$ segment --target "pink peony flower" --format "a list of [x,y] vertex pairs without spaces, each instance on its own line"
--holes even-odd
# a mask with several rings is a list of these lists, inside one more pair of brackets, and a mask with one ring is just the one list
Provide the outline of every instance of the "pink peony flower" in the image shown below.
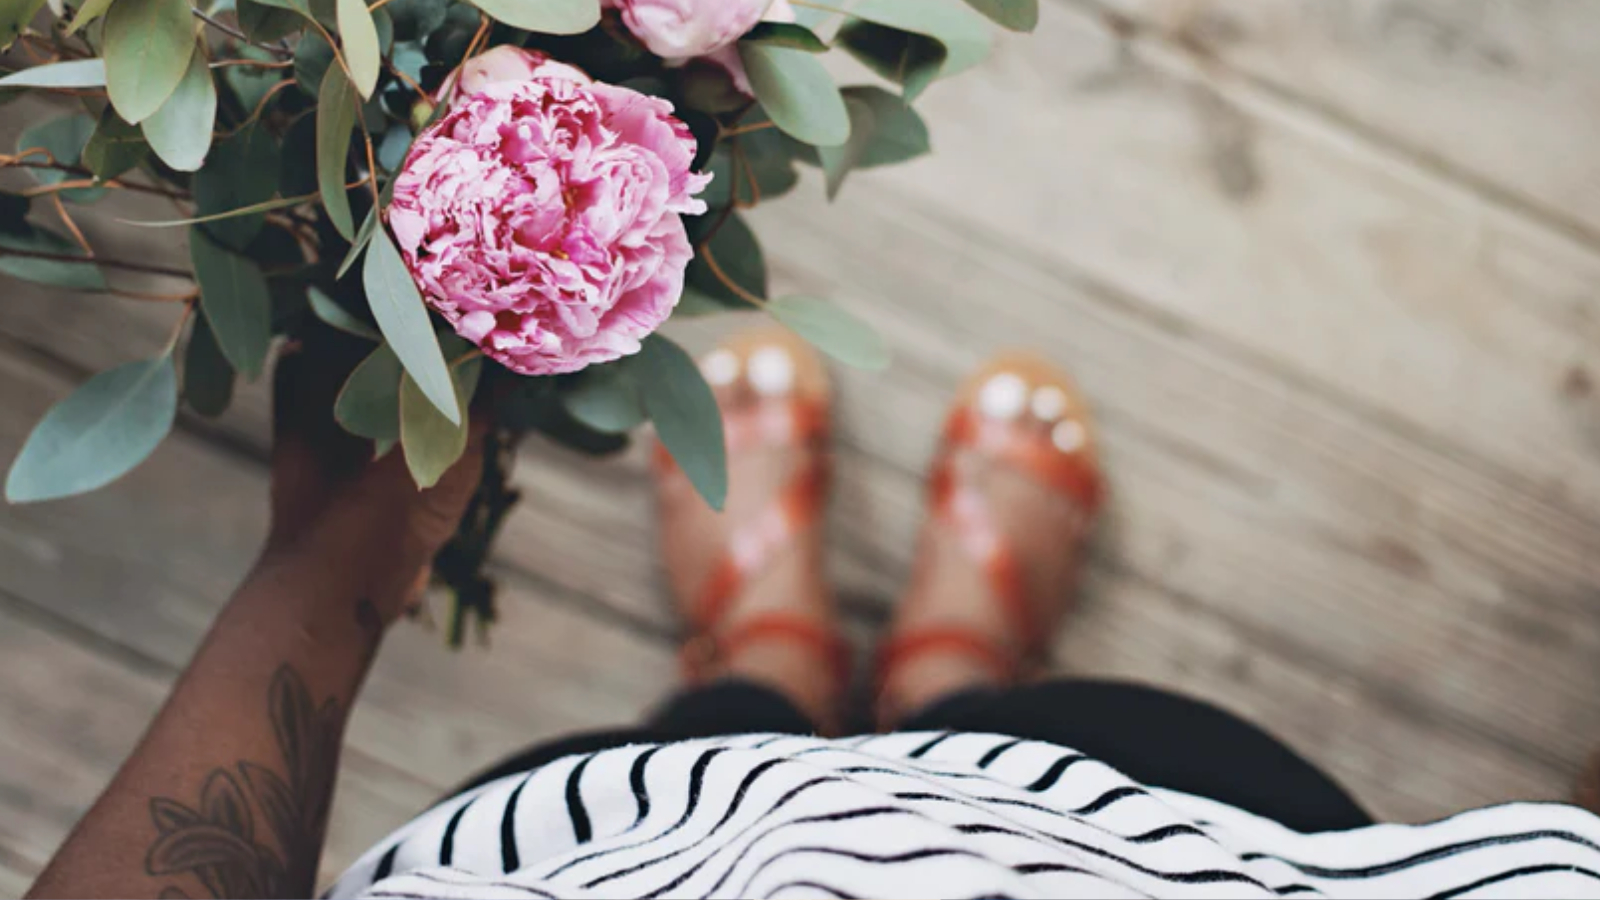
[[669,60],[678,60],[707,55],[732,44],[762,20],[769,7],[781,4],[786,8],[788,0],[686,0],[607,0],[606,5],[620,10],[623,23],[654,54]]
[[[734,44],[730,44],[704,55],[706,59],[724,69],[731,78],[736,89],[747,96],[754,97],[754,92],[737,48]],[[760,21],[790,23],[796,22],[796,16],[788,0],[774,0]]]
[[540,73],[526,80],[494,82],[475,93],[457,98],[451,111],[417,138],[398,177],[387,217],[402,255],[430,305],[489,356],[523,375],[562,374],[638,352],[641,340],[661,325],[677,304],[692,251],[680,216],[705,212],[706,204],[694,197],[711,179],[690,171],[697,144],[685,125],[671,115],[672,104],[618,86]]
[[438,92],[436,102],[451,103],[460,95],[474,95],[495,82],[525,81],[541,77],[559,77],[584,82],[591,81],[585,72],[575,67],[555,60],[546,54],[510,45],[499,45],[464,62],[446,80]]

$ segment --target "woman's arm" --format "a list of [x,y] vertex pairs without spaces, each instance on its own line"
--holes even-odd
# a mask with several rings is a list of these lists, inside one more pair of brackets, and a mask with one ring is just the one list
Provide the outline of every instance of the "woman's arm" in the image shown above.
[[273,526],[266,552],[215,622],[146,734],[100,798],[80,821],[30,891],[29,897],[309,897],[313,889],[347,716],[388,625],[402,612],[433,555],[451,533],[478,481],[477,440],[437,489],[417,492],[398,453],[372,464],[370,447],[345,444],[321,422],[295,422],[305,411],[330,409],[314,392],[295,392],[280,369],[278,428],[273,461]]

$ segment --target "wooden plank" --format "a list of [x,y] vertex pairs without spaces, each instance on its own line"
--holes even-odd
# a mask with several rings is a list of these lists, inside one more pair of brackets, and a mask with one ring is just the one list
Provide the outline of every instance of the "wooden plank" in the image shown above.
[[[80,816],[95,799],[142,732],[167,692],[175,673],[129,664],[126,659],[72,639],[11,597],[0,597],[0,723],[0,746],[7,763],[0,771],[0,854],[7,862],[8,875],[0,875],[0,891],[18,897]],[[383,836],[436,797],[435,789],[393,775],[357,752],[345,754],[322,869],[323,880],[334,877]]]
[[1096,0],[1173,43],[1215,59],[1299,103],[1468,186],[1595,243],[1600,243],[1600,160],[1580,149],[1600,143],[1600,120],[1591,113],[1600,103],[1600,82],[1594,61],[1600,57],[1600,10],[1592,4],[1545,0],[1347,0],[1339,3],[1293,0],[1265,3],[1232,3],[1213,0]]
[[[1117,302],[1127,314],[1277,379],[1311,387],[1325,401],[1409,440],[1444,447],[1552,504],[1586,515],[1600,507],[1600,421],[1592,388],[1600,342],[1593,287],[1600,278],[1600,256],[1591,248],[1359,140],[1221,67],[1210,67],[1157,41],[1120,42],[1098,18],[1058,4],[1047,9],[1034,36],[1005,35],[988,66],[930,91],[922,104],[938,152],[925,160],[851,180],[848,211],[829,214],[837,226],[884,196],[868,186],[895,185],[918,204],[901,204],[891,227],[904,229],[929,209],[980,237],[1048,259],[1061,275]],[[995,304],[994,293],[967,280],[965,303]],[[941,259],[922,262],[949,271]]]
[[[847,375],[841,394],[873,397],[870,407],[845,406],[843,433],[862,450],[907,472],[920,471],[956,374],[1021,336],[1072,366],[1100,408],[1114,497],[1104,554],[1143,578],[1200,599],[1271,640],[1290,642],[1346,670],[1524,739],[1529,753],[1575,767],[1600,724],[1594,684],[1600,676],[1600,565],[1590,551],[1600,543],[1600,526],[1489,476],[1454,453],[1386,431],[1334,405],[1303,385],[1265,377],[1246,362],[1216,356],[1202,343],[1157,329],[1104,295],[1086,289],[1052,265],[883,188],[855,183],[857,210],[843,225],[806,215],[804,196],[758,219],[768,239],[785,248],[783,279],[794,290],[843,298],[890,333],[899,363],[888,377]],[[884,521],[907,507],[903,502],[843,516],[847,542],[903,541],[912,524]],[[840,497],[866,506],[875,500],[871,484],[857,480]],[[977,315],[969,298],[992,298]]]

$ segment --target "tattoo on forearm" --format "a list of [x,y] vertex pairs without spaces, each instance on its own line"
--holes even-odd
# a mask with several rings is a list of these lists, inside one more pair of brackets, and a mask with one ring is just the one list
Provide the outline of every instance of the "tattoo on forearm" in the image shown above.
[[[268,709],[287,778],[266,766],[241,759],[234,768],[219,767],[206,777],[196,809],[166,796],[151,799],[148,810],[160,835],[146,854],[145,869],[152,878],[192,873],[214,898],[307,896],[313,887],[335,774],[344,710],[333,698],[316,707],[303,679],[287,664],[277,671],[269,688]],[[162,897],[185,897],[175,886],[164,891]]]

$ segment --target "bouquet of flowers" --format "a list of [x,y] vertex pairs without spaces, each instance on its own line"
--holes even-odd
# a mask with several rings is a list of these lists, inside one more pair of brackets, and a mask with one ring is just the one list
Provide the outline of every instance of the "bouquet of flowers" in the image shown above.
[[[468,615],[492,619],[492,588],[480,572],[500,521],[515,500],[505,466],[518,436],[535,431],[590,453],[614,452],[647,419],[708,503],[720,507],[727,488],[722,427],[712,393],[684,351],[655,332],[669,318],[756,307],[841,361],[866,368],[887,365],[885,344],[859,321],[823,297],[770,297],[760,245],[739,212],[795,188],[799,163],[821,167],[830,199],[852,170],[902,162],[929,151],[927,129],[910,104],[930,83],[979,63],[990,45],[990,21],[1018,31],[1034,27],[1038,0],[80,0],[0,0],[0,44],[9,48],[0,93],[47,91],[82,107],[31,125],[0,165],[27,173],[0,193],[0,273],[69,290],[121,295],[132,265],[98,257],[70,212],[117,189],[163,194],[180,205],[182,218],[126,226],[186,228],[194,289],[169,298],[182,310],[164,353],[99,373],[47,413],[23,446],[5,481],[10,502],[42,501],[100,488],[138,465],[171,430],[180,401],[201,417],[225,411],[236,379],[261,376],[274,341],[339,331],[368,348],[333,401],[336,421],[383,453],[401,453],[418,487],[430,487],[465,452],[467,408],[478,393],[495,397],[484,479],[462,528],[434,566],[457,600],[453,639],[459,641]],[[884,82],[840,88],[821,56],[838,47]]]

